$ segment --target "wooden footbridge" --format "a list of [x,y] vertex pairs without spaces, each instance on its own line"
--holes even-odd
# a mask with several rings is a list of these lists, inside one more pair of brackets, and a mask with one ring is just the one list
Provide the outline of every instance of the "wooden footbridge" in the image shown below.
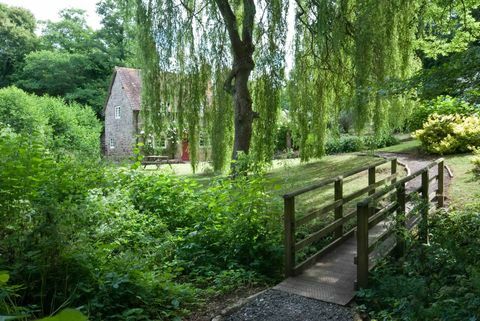
[[[399,177],[397,170],[398,164],[396,159],[380,161],[372,165],[349,172],[342,176],[324,180],[312,186],[284,195],[285,253],[285,273],[287,278],[274,289],[346,306],[354,298],[356,289],[368,286],[368,273],[382,257],[391,254],[402,256],[405,250],[404,234],[407,229],[427,242],[428,238],[427,221],[429,211],[434,207],[444,207],[444,162],[441,158],[422,169],[403,178]],[[296,198],[333,187],[334,200],[303,213],[296,208]],[[368,171],[368,185],[344,196],[344,182],[360,175]],[[377,179],[377,175],[385,172],[384,166],[390,164],[386,178]]]

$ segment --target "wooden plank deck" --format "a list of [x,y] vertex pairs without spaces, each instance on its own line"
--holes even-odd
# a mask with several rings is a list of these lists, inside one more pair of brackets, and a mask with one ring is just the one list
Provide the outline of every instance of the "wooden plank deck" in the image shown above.
[[[354,235],[324,256],[314,265],[310,268],[306,270],[300,275],[288,278],[273,288],[278,290],[311,298],[341,305],[346,305],[355,297],[356,266],[353,259],[356,255],[357,244],[355,235]],[[372,242],[382,234],[388,227],[389,222],[385,221],[370,229],[369,236]],[[379,251],[373,251],[370,257],[373,266],[375,258],[379,257]]]

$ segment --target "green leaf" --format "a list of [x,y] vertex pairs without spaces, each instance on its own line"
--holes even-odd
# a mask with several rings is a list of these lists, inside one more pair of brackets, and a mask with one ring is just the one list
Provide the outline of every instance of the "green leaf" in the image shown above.
[[0,271],[0,284],[6,284],[9,280],[9,275],[7,271]]
[[73,309],[65,309],[55,316],[54,317],[50,317],[44,318],[37,321],[88,321],[87,317],[83,315],[80,311]]

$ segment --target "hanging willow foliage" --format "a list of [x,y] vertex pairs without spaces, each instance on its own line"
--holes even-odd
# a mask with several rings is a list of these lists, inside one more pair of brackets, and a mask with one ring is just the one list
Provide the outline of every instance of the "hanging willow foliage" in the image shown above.
[[[151,0],[147,1],[136,0],[142,68],[144,72],[143,83],[144,84],[142,113],[151,125],[149,129],[157,133],[165,130],[164,124],[168,111],[167,102],[172,102],[176,115],[176,127],[188,139],[192,166],[194,170],[198,161],[198,146],[201,137],[211,145],[214,170],[223,170],[226,166],[229,155],[232,151],[233,121],[237,114],[234,107],[233,99],[249,99],[249,97],[239,97],[235,92],[231,97],[225,89],[225,83],[230,72],[242,67],[243,61],[235,60],[227,22],[219,7],[227,5],[231,7],[237,19],[235,28],[242,31],[240,35],[244,38],[246,33],[244,17],[256,12],[254,27],[254,43],[258,46],[253,56],[258,68],[252,73],[250,88],[253,92],[253,109],[259,117],[256,121],[253,138],[254,154],[256,159],[271,159],[273,152],[275,126],[279,107],[279,96],[284,76],[284,55],[283,51],[286,28],[286,15],[288,1],[279,0],[254,2],[250,0],[240,1]],[[153,73],[159,75],[154,79]]]
[[[167,102],[172,102],[176,112],[176,126],[189,140],[193,169],[196,165],[200,136],[212,146],[212,157],[215,171],[226,168],[230,152],[235,156],[239,145],[247,152],[252,138],[252,154],[257,161],[271,161],[274,151],[276,125],[280,106],[280,98],[286,84],[289,100],[289,115],[292,120],[294,140],[299,147],[302,160],[322,156],[327,135],[339,135],[338,122],[340,113],[347,111],[355,115],[356,129],[359,133],[369,131],[381,136],[400,126],[414,104],[408,94],[392,94],[391,83],[409,78],[420,66],[415,54],[416,38],[420,22],[419,15],[432,2],[425,0],[229,0],[137,0],[142,68],[144,72],[144,116],[148,118],[151,129],[157,132],[164,130]],[[285,78],[286,37],[292,26],[293,39],[292,69]],[[287,25],[288,6],[294,6],[295,13],[294,26]],[[241,73],[247,86],[233,86]],[[247,135],[244,142],[239,144],[239,132]],[[240,131],[240,127],[253,122],[253,131],[247,126]],[[437,0],[436,7],[444,0]]]
[[420,65],[415,61],[414,50],[415,33],[417,29],[417,14],[421,0],[394,0],[390,1],[360,0],[319,1],[297,0],[297,21],[295,29],[298,36],[295,45],[295,63],[290,82],[290,98],[293,116],[296,121],[295,137],[301,148],[301,156],[304,160],[322,155],[327,126],[331,135],[338,134],[338,121],[340,111],[353,109],[357,132],[372,129],[375,134],[380,136],[401,125],[412,105],[407,96],[393,95],[388,90],[390,81],[408,79]]

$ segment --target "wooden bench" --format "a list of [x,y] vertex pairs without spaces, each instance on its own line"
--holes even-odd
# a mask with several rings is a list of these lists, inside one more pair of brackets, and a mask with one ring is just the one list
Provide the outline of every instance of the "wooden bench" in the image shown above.
[[149,165],[154,165],[159,169],[161,165],[167,164],[169,165],[172,163],[168,156],[164,156],[148,155],[150,156],[145,156],[141,163],[144,168],[144,169]]

